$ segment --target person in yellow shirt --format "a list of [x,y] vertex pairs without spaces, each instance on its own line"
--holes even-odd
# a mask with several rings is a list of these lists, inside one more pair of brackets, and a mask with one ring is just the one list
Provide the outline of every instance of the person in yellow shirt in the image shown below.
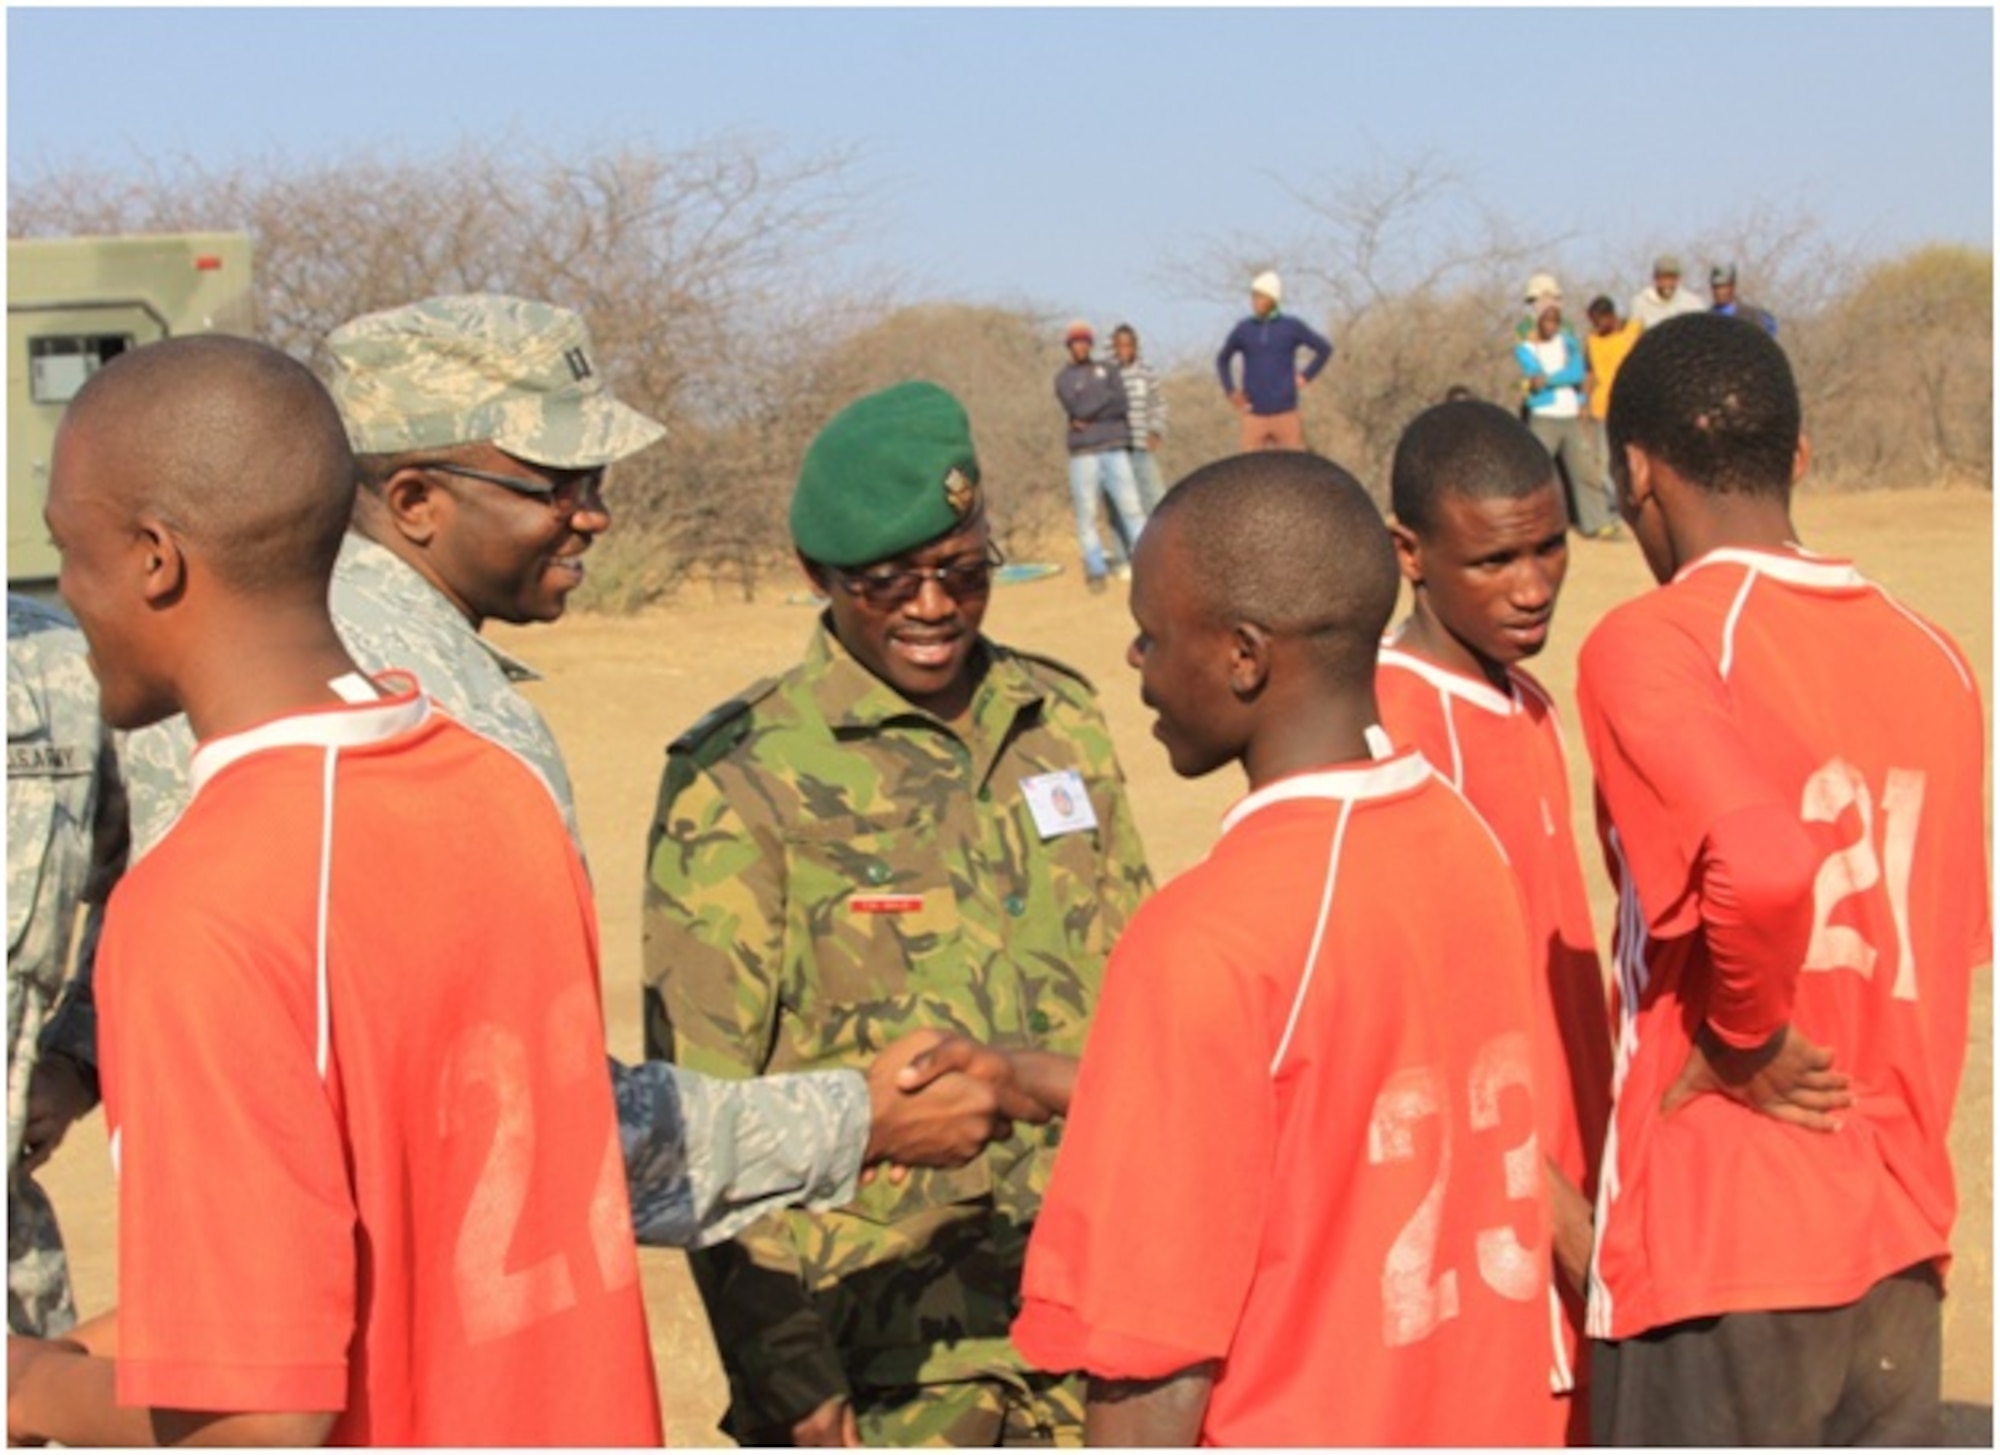
[[1586,312],[1591,327],[1584,339],[1586,367],[1584,412],[1592,446],[1605,475],[1603,485],[1611,499],[1616,497],[1610,478],[1611,463],[1606,428],[1615,376],[1643,330],[1637,319],[1620,319],[1615,302],[1607,295],[1598,295],[1588,304]]

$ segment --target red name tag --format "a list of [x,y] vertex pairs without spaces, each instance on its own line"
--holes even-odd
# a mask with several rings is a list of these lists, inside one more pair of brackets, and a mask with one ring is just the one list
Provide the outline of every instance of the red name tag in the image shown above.
[[850,896],[849,905],[851,912],[865,914],[898,914],[919,912],[923,907],[923,896],[919,894],[872,894]]

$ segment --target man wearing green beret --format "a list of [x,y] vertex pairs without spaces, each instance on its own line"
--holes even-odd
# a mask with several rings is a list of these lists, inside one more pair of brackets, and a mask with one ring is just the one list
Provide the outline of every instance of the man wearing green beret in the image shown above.
[[[329,601],[344,646],[366,670],[408,670],[449,714],[512,752],[543,780],[580,850],[572,785],[552,732],[516,685],[537,675],[480,633],[485,622],[554,622],[583,578],[585,552],[612,522],[604,491],[606,471],[661,439],[665,428],[614,398],[581,316],[538,301],[482,293],[435,297],[354,319],[331,333],[332,391],[360,469],[353,518],[334,571]],[[867,1158],[962,1161],[996,1122],[995,1093],[948,1074],[918,1093],[899,1089],[894,1074],[919,1049],[915,1042],[884,1057],[867,1078],[847,1071],[740,1086],[657,1063],[612,1067],[633,1217],[641,1242],[680,1246],[725,1235],[773,1207],[846,1201]],[[120,752],[130,790],[135,856],[150,850],[187,803],[193,735],[183,716],[127,736]],[[953,1067],[998,1074],[973,1048],[957,1045]]]
[[[858,1065],[907,1029],[937,1025],[1003,1048],[1080,1052],[1110,945],[1150,885],[1111,738],[1089,683],[1063,665],[997,645],[980,634],[996,564],[968,422],[958,402],[934,384],[906,383],[858,401],[833,418],[807,451],[791,506],[791,530],[804,570],[829,603],[798,666],[718,707],[671,745],[650,840],[644,928],[648,1054],[727,1076]],[[966,1167],[873,1181],[850,1206],[831,1213],[778,1213],[694,1260],[732,1390],[726,1429],[743,1443],[1081,1443],[1081,1400],[1076,1384],[1026,1369],[1007,1339],[1027,1240],[1054,1157],[1055,1130],[1022,1126]]]

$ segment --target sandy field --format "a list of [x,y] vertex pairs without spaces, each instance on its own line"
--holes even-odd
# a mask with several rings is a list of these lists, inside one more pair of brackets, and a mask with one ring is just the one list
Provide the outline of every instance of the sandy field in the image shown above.
[[[638,915],[643,846],[665,744],[717,701],[795,661],[813,623],[810,609],[785,602],[788,582],[773,586],[759,602],[688,600],[631,619],[576,615],[551,628],[497,630],[495,639],[533,662],[547,679],[530,690],[566,749],[601,903],[609,1032],[614,1054],[635,1057],[640,1044]],[[1156,876],[1169,877],[1199,858],[1242,783],[1232,772],[1189,784],[1172,776],[1123,657],[1132,629],[1120,592],[1090,597],[1066,551],[1062,575],[997,590],[986,623],[995,638],[1066,659],[1090,675],[1102,692],[1130,783],[1136,815]],[[1992,703],[1993,615],[1992,495],[1985,493],[1915,491],[1800,497],[1795,516],[1804,542],[1822,552],[1854,555],[1864,570],[1957,637],[1978,667],[1983,696]],[[1992,1444],[1992,1005],[1990,976],[1982,970],[1975,992],[1970,1056],[1954,1133],[1962,1206],[1945,1320],[1945,1382],[1953,1443]],[[712,1445],[726,1395],[703,1315],[679,1253],[651,1252],[642,1257],[668,1438],[678,1445]],[[71,1134],[45,1176],[69,1234],[80,1300],[88,1313],[115,1302],[114,1194],[99,1115]],[[1592,623],[1609,607],[1651,586],[1636,545],[1578,542],[1552,643],[1533,668],[1570,713],[1576,651]],[[1579,742],[1572,741],[1577,833],[1584,844],[1602,942],[1608,946],[1611,905],[1589,818],[1588,767]]]

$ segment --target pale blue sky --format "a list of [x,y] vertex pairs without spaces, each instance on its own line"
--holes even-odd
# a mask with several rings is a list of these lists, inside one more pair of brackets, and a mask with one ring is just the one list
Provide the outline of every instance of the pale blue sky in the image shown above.
[[849,146],[868,209],[853,258],[907,276],[913,293],[1136,321],[1161,355],[1211,344],[1242,309],[1241,279],[1221,276],[1207,295],[1172,274],[1208,240],[1298,231],[1305,216],[1275,178],[1306,185],[1343,176],[1377,151],[1398,158],[1430,151],[1465,175],[1485,201],[1568,239],[1564,261],[1624,294],[1642,283],[1646,260],[1768,202],[1814,216],[1847,245],[1882,254],[1931,239],[1991,246],[1993,206],[1993,19],[1988,9],[1342,10],[15,9],[7,15],[8,167],[129,166],[141,157],[351,156],[378,149],[418,158],[491,130],[575,150],[642,139],[669,149],[734,131],[797,151]]

